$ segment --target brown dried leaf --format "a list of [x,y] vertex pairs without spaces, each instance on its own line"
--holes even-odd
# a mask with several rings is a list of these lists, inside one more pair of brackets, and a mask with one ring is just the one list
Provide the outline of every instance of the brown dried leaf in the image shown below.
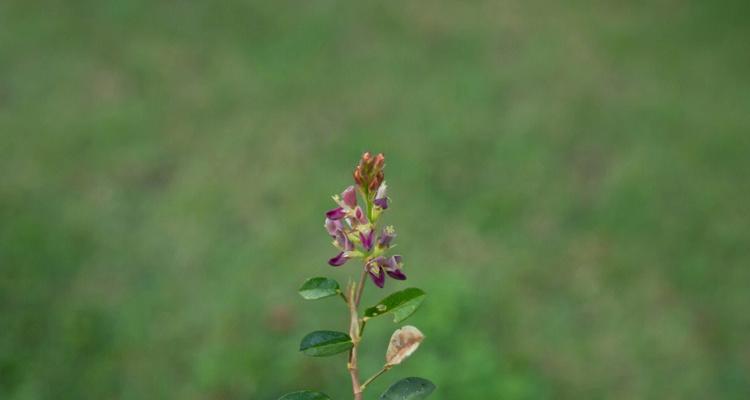
[[386,366],[390,367],[399,364],[417,350],[420,344],[424,339],[424,335],[415,326],[404,326],[394,332],[390,340],[386,355]]

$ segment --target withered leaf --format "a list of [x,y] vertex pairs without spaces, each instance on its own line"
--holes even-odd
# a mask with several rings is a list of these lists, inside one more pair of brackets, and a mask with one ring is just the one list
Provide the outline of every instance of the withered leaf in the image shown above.
[[405,359],[415,352],[424,339],[424,335],[414,326],[407,325],[395,331],[392,336],[386,354],[386,366],[392,366],[400,364]]

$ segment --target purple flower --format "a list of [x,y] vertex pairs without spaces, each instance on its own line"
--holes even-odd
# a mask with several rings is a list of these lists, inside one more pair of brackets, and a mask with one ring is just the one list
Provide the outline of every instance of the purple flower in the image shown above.
[[390,247],[392,239],[396,237],[395,229],[391,226],[386,226],[382,231],[378,239],[378,243],[377,244],[378,248],[382,249],[386,249]]
[[325,223],[324,225],[329,235],[333,237],[336,237],[337,233],[343,229],[343,225],[341,221],[342,220],[333,220],[329,218],[326,218]]
[[357,205],[357,199],[356,192],[354,186],[349,186],[342,192],[341,197],[343,201],[343,205],[353,210]]
[[332,220],[339,220],[344,217],[346,213],[342,207],[338,207],[333,209],[326,212],[326,217]]
[[388,275],[392,278],[398,280],[404,280],[407,278],[401,269],[403,264],[402,259],[400,255],[394,255],[388,258],[383,267]]
[[385,182],[383,182],[378,189],[373,203],[377,206],[384,210],[388,208],[389,202],[387,195],[387,186]]
[[367,234],[360,232],[360,238],[363,248],[368,252],[372,250],[374,234],[374,230],[370,229]]
[[401,269],[402,265],[401,255],[395,255],[387,258],[380,256],[370,260],[366,266],[367,271],[375,285],[381,288],[384,286],[385,280],[385,274],[396,280],[404,280],[407,278]]
[[383,288],[385,283],[385,274],[383,269],[373,260],[367,264],[367,271],[371,278],[374,284],[380,288]]
[[375,199],[372,203],[384,210],[388,208],[388,199],[386,198],[382,199]]
[[328,261],[329,265],[334,266],[340,266],[348,261],[350,252],[354,249],[354,245],[343,231],[340,230],[336,232],[335,239],[335,245],[342,251],[338,254],[332,258]]
[[344,251],[350,251],[354,250],[354,245],[349,239],[347,235],[340,229],[335,236],[336,240],[335,244],[339,248]]

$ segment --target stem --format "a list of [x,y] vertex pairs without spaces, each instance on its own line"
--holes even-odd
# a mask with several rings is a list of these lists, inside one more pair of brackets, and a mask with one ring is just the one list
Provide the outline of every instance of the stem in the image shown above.
[[360,320],[360,338],[363,336],[367,320],[364,318]]
[[373,381],[386,372],[390,369],[390,366],[386,365],[381,370],[371,377],[364,382],[361,386],[361,390],[364,391],[367,385],[368,385]]
[[339,291],[339,294],[340,296],[347,305],[348,305],[349,301],[346,296],[343,292]]
[[352,284],[350,287],[349,303],[350,317],[350,330],[349,334],[352,339],[353,345],[349,353],[348,367],[351,378],[354,397],[354,400],[362,400],[362,386],[360,385],[357,355],[357,349],[360,341],[359,330],[359,321],[357,311],[357,305],[355,299],[356,284]]
[[367,262],[365,257],[365,266],[363,266],[363,270],[360,279],[358,286],[358,288],[355,299],[355,307],[359,306],[364,288],[366,281],[367,272],[365,268]]
[[[350,313],[350,323],[349,334],[352,340],[353,345],[349,352],[348,368],[351,377],[354,400],[363,400],[362,392],[364,391],[366,385],[379,375],[386,371],[382,371],[362,385],[360,383],[358,364],[358,348],[364,328],[365,322],[360,320],[358,316],[358,309],[366,282],[367,272],[366,267],[368,259],[371,253],[369,251],[364,258],[364,263],[361,276],[358,284],[352,283],[349,288],[348,304]],[[369,193],[365,190],[362,195],[365,199],[368,219],[372,224],[372,203],[369,198]],[[374,223],[371,229],[375,229]]]

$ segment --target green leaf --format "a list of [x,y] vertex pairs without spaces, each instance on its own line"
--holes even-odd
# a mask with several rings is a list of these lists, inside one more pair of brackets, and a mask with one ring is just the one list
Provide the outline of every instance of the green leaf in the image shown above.
[[330,398],[325,394],[318,392],[309,391],[304,390],[300,391],[286,394],[277,400],[330,400]]
[[307,355],[316,357],[329,356],[349,350],[353,345],[350,336],[343,332],[331,331],[315,331],[305,336],[302,340],[300,346],[300,351]]
[[302,285],[298,291],[301,296],[305,299],[310,300],[320,299],[336,295],[340,293],[340,287],[337,281],[323,277],[317,277],[309,279]]
[[427,398],[436,388],[434,384],[428,380],[416,377],[408,377],[397,382],[390,387],[380,396],[380,400],[419,400]]
[[365,310],[364,317],[373,318],[388,313],[394,313],[394,322],[398,323],[404,320],[414,313],[424,300],[425,292],[417,288],[407,288],[407,289],[393,293],[382,300],[376,305]]

